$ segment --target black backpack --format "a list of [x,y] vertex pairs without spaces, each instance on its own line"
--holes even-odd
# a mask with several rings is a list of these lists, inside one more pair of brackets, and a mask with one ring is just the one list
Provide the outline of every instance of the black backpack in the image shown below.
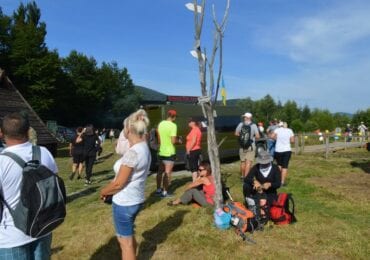
[[17,155],[11,152],[7,152],[0,154],[12,158],[23,170],[23,174],[20,197],[19,201],[14,210],[5,202],[2,195],[0,195],[0,200],[8,209],[14,221],[15,226],[27,235],[32,237],[37,238],[49,233],[64,221],[66,214],[66,193],[64,183],[60,177],[45,166],[41,164],[41,152],[39,146],[33,146],[32,151],[33,155],[31,161],[26,162]]
[[241,148],[246,149],[247,149],[252,145],[253,141],[251,134],[251,128],[252,124],[247,125],[243,124],[240,131],[239,136],[239,143]]

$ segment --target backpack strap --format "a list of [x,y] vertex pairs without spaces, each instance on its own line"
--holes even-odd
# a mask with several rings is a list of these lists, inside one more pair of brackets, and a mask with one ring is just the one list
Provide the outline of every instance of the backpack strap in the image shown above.
[[4,155],[10,158],[16,162],[22,169],[26,166],[26,163],[21,157],[14,153],[10,152],[5,152],[0,155]]
[[37,146],[33,145],[32,148],[32,160],[36,160],[39,161],[40,165],[41,163],[41,150],[39,146]]
[[288,200],[290,200],[292,205],[292,210],[291,212],[289,208],[288,207],[288,212],[290,212],[292,216],[292,223],[296,222],[297,220],[295,216],[295,204],[293,198],[291,194],[288,194]]

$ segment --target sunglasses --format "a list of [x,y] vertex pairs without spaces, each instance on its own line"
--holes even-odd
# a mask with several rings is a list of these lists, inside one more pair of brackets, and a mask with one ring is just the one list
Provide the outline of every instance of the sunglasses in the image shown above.
[[205,168],[198,168],[199,173],[200,172],[206,170]]

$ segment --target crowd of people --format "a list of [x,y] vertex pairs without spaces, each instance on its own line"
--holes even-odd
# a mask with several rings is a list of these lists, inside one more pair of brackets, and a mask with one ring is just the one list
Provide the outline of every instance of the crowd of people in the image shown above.
[[[135,259],[137,243],[134,234],[135,218],[143,207],[146,180],[149,175],[153,152],[150,150],[156,148],[159,161],[158,172],[156,177],[157,187],[155,194],[163,198],[173,197],[170,191],[173,168],[176,158],[176,145],[184,145],[192,181],[186,186],[185,191],[179,198],[168,201],[167,206],[195,203],[202,207],[212,207],[215,203],[214,199],[216,187],[210,163],[201,159],[202,128],[195,118],[188,118],[188,133],[184,141],[178,136],[176,123],[177,111],[169,109],[166,119],[160,122],[158,126],[153,132],[159,140],[153,146],[150,136],[153,129],[148,132],[149,120],[146,110],[140,109],[124,119],[122,129],[115,145],[115,150],[119,157],[112,167],[115,174],[115,178],[100,190],[101,199],[112,204],[113,223],[122,254],[122,259]],[[236,126],[235,137],[239,140],[240,174],[242,180],[245,203],[250,209],[257,207],[262,221],[267,221],[268,207],[277,197],[277,190],[282,186],[287,185],[288,169],[291,153],[291,145],[294,141],[294,133],[285,122],[272,120],[265,131],[263,123],[253,123],[253,115],[249,112],[242,114],[242,121]],[[12,217],[5,207],[1,212],[0,239],[0,259],[36,259],[49,259],[50,255],[51,233],[38,239],[29,237],[14,227]],[[70,145],[70,155],[73,160],[72,171],[68,178],[72,181],[77,174],[77,179],[85,178],[86,185],[91,184],[93,166],[107,134],[113,143],[114,131],[103,129],[99,132],[91,124],[84,127],[77,127],[75,136]],[[19,113],[11,113],[2,120],[0,130],[0,139],[5,140],[6,145],[1,142],[0,150],[18,154],[23,160],[28,161],[32,158],[32,143],[29,122],[26,116]],[[19,191],[22,178],[21,168],[7,156],[0,156],[0,199],[13,208],[19,200]],[[41,163],[57,174],[58,169],[53,157],[46,148],[41,148]],[[258,150],[258,142],[265,142],[265,149]],[[362,123],[358,130],[366,132],[368,128]],[[85,176],[82,175],[85,168]],[[256,206],[256,196],[258,201]]]

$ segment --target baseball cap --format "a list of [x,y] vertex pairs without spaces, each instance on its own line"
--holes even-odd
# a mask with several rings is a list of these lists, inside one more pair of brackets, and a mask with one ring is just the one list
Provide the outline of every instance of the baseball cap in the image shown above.
[[246,113],[241,116],[243,117],[252,118],[252,114],[248,112],[246,112]]
[[173,109],[169,110],[168,110],[167,114],[169,115],[167,116],[173,117],[177,115],[177,114],[176,110],[171,110]]

